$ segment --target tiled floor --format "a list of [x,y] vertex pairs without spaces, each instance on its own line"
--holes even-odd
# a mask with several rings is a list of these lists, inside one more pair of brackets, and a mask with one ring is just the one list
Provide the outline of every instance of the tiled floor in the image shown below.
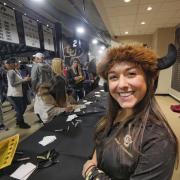
[[[16,127],[15,116],[14,110],[11,110],[11,108],[9,104],[8,103],[4,103],[3,107],[5,123],[8,126],[9,130],[7,131],[0,131],[0,139],[3,139],[10,136],[15,134],[18,133],[20,134],[20,140],[22,140],[31,134],[36,131],[41,127],[42,127],[42,124],[38,123],[38,119],[30,109],[32,109],[32,107],[30,106],[28,107],[26,112],[24,116],[25,116],[25,121],[32,126],[31,127],[30,129],[18,129],[20,128]],[[159,104],[169,123],[174,131],[180,142],[180,114],[172,112],[170,109],[170,105],[179,104],[178,102],[169,96],[156,96],[156,98]],[[178,169],[174,171],[174,174],[172,180],[180,180],[180,163]],[[179,148],[180,150],[180,145]]]

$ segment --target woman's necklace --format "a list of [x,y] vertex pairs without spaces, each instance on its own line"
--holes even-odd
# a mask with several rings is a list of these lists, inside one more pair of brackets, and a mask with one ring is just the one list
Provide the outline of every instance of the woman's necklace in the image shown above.
[[124,136],[123,140],[125,141],[123,143],[126,148],[127,148],[131,145],[133,141],[131,136],[130,133],[130,128],[131,126],[129,122],[128,127],[128,133]]

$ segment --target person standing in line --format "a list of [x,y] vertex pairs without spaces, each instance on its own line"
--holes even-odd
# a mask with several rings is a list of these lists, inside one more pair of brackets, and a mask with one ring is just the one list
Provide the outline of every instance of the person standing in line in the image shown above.
[[22,87],[22,83],[27,82],[25,81],[30,81],[30,77],[25,77],[23,80],[22,78],[15,70],[15,66],[16,60],[15,58],[11,58],[7,60],[6,65],[8,72],[7,70],[8,88],[7,95],[10,102],[12,102],[13,105],[15,109],[16,113],[16,124],[21,128],[26,129],[30,128],[30,124],[29,126],[27,123],[25,123],[23,115],[26,109],[26,107],[23,96]]
[[86,180],[159,180],[170,180],[172,176],[176,158],[178,163],[178,141],[170,126],[161,112],[155,98],[155,93],[157,80],[160,70],[170,67],[176,61],[176,49],[171,43],[168,54],[165,58],[158,59],[156,55],[152,50],[139,45],[127,45],[109,49],[104,59],[98,64],[97,69],[100,76],[107,80],[109,91],[109,103],[107,115],[98,122],[95,137],[96,146],[92,159],[87,161],[84,165],[82,173]]
[[73,88],[74,92],[73,91],[74,97],[76,101],[82,99],[84,97],[83,86],[83,82],[84,78],[82,72],[80,62],[78,58],[74,58],[72,62],[71,68],[68,71],[67,75],[67,79],[69,86]]
[[4,124],[4,118],[3,117],[2,104],[0,100],[0,130],[8,130],[8,129]]
[[35,58],[34,61],[35,62],[32,68],[31,73],[31,82],[33,91],[36,92],[37,87],[42,83],[48,83],[52,78],[52,74],[53,76],[52,72],[51,67],[47,64],[44,63],[44,54],[40,53],[36,53],[33,57]]

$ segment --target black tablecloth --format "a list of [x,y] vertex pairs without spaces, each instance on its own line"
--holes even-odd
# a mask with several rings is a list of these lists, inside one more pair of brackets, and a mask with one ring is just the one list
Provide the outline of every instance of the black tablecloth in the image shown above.
[[[48,180],[79,180],[83,179],[81,173],[84,162],[90,157],[91,157],[94,151],[94,142],[93,138],[94,136],[95,126],[97,122],[105,113],[107,105],[107,99],[106,93],[100,91],[101,97],[95,97],[95,91],[89,94],[86,98],[86,100],[94,102],[80,112],[76,113],[78,116],[77,120],[80,122],[76,127],[70,122],[65,122],[69,114],[61,114],[54,119],[29,137],[19,144],[18,149],[19,150],[24,152],[24,155],[31,157],[31,160],[26,161],[36,164],[36,156],[44,151],[49,150],[54,148],[59,154],[58,158],[59,162],[53,166],[39,170],[33,173],[29,179],[36,180],[41,180],[39,179]],[[14,163],[9,167],[2,170],[0,174],[0,179],[13,179],[8,176],[12,172],[19,167],[20,163]],[[42,140],[44,136],[50,136],[55,135],[57,139],[53,142],[46,146],[41,146],[38,142]],[[59,129],[65,129],[61,132],[54,132]],[[69,130],[66,129],[69,125]]]

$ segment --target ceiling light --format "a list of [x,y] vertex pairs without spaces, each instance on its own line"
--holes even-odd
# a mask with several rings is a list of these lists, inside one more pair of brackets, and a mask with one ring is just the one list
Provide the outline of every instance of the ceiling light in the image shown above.
[[147,8],[148,11],[151,11],[152,9],[151,5],[150,7],[149,5]]
[[124,0],[125,3],[127,3],[131,1],[132,0]]
[[46,26],[49,27],[48,23]]
[[8,4],[4,2],[5,3],[3,3],[5,7],[6,5]]
[[93,44],[97,44],[98,43],[97,39],[93,39],[92,42]]
[[126,31],[125,34],[128,34],[128,31]]
[[81,34],[85,32],[84,28],[82,27],[78,27],[76,30],[77,32]]
[[38,18],[36,21],[39,22]]
[[146,22],[142,21],[141,23],[142,25],[146,24]]
[[24,13],[24,17],[25,16],[28,14]]
[[105,48],[105,46],[101,46],[101,49],[104,50]]

